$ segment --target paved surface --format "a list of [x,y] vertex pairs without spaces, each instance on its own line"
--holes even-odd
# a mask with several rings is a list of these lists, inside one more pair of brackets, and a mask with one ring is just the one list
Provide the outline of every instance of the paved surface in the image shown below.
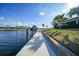
[[48,56],[52,55],[55,56],[56,54],[53,49],[49,46],[41,32],[38,31],[28,43],[22,48],[16,56]]

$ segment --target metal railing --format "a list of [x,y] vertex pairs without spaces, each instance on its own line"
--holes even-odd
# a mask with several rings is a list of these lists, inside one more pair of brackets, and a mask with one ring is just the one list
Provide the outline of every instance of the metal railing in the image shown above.
[[36,32],[38,30],[33,31],[35,30],[26,29],[26,42],[28,42]]

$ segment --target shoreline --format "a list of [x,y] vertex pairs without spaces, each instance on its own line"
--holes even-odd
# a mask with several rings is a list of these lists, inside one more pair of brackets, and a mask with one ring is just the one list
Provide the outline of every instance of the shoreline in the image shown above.
[[0,29],[0,31],[15,31],[22,30],[20,31],[26,30],[28,29]]

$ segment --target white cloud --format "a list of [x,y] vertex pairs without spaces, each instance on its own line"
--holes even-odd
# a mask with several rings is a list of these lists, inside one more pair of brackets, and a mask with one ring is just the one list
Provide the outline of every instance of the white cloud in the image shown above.
[[71,3],[67,3],[65,7],[62,11],[62,13],[66,13],[69,12],[70,9],[75,7],[79,6],[79,3],[75,2],[77,3],[73,2],[69,2]]
[[11,22],[13,23],[9,23],[8,25],[17,26],[25,26],[25,23],[19,22]]
[[[67,14],[70,10],[72,8],[79,6],[79,3],[75,3],[71,2],[70,3],[66,3],[66,6],[65,4],[64,9],[53,12],[52,11],[49,15],[49,19],[50,17],[51,19],[55,17],[54,16],[63,14],[63,13]],[[65,15],[65,16],[69,17],[66,15]],[[54,17],[51,17],[52,16]]]
[[44,16],[45,14],[45,12],[40,12],[39,15]]
[[22,23],[21,22],[17,22],[15,23],[19,26],[22,26]]
[[2,20],[6,17],[2,16],[1,15],[0,20]]

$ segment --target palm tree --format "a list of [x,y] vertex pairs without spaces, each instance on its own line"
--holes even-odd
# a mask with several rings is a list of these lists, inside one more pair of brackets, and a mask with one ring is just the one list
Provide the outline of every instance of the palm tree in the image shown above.
[[43,27],[46,25],[42,24],[42,28]]
[[70,10],[68,14],[71,19],[73,15],[77,15],[76,24],[78,24],[79,14],[79,6],[71,9]]

